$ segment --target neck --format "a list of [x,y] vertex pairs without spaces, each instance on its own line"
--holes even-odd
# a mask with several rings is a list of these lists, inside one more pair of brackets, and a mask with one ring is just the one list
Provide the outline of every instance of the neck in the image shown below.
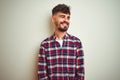
[[65,32],[55,31],[55,36],[57,40],[59,40],[63,39],[63,38],[66,34],[68,32]]

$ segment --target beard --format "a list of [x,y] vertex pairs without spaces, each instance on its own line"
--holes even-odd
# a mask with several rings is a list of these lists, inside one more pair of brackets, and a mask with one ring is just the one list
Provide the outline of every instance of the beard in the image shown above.
[[62,32],[66,32],[68,29],[67,25],[66,27],[65,25],[64,28],[60,27],[57,29]]
[[[58,30],[61,32],[66,32],[68,30],[69,24],[68,22],[64,21],[62,23],[61,21],[58,25],[58,23],[56,21],[56,26],[58,26]],[[62,27],[61,27],[59,24],[60,24],[64,25],[62,24],[67,24]]]

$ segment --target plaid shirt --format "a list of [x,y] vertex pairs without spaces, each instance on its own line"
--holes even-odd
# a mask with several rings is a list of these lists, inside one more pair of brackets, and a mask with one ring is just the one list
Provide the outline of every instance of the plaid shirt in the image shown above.
[[61,48],[60,45],[55,39],[55,36],[53,35],[50,37],[44,40],[41,44],[38,57],[39,57],[38,60],[38,80],[84,80],[84,65],[83,67],[84,62],[83,55],[84,55],[83,53],[81,41],[76,37],[74,36],[69,35],[71,34],[66,34],[63,38],[63,44]]

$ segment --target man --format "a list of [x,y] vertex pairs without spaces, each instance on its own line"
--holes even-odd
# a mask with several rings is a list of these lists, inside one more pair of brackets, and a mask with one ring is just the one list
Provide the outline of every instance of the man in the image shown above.
[[84,65],[83,67],[84,61],[83,56],[82,45],[80,39],[67,33],[68,27],[69,29],[70,19],[70,9],[67,5],[63,4],[59,4],[53,8],[52,13],[52,21],[55,25],[55,30],[53,35],[46,39],[41,43],[39,54],[38,71],[38,80],[84,80]]

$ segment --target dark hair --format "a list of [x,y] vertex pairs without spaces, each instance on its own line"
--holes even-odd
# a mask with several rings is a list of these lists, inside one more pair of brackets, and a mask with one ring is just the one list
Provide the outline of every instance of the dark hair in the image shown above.
[[59,4],[53,8],[52,11],[52,15],[56,14],[57,12],[61,12],[66,14],[70,14],[70,7],[64,4]]

